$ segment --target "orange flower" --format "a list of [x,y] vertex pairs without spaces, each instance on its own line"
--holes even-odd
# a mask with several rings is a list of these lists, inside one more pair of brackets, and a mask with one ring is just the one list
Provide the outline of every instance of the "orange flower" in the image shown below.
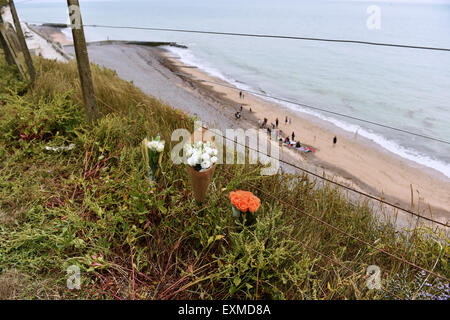
[[239,190],[237,191],[231,192],[229,196],[230,198],[231,203],[240,211],[245,213],[245,212],[249,211],[252,213],[254,213],[259,209],[260,205],[260,199],[257,197],[253,195],[253,193],[246,191]]

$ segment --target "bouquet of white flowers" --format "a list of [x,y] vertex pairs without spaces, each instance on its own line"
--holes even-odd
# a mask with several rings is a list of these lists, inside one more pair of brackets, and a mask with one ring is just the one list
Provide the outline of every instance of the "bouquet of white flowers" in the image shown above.
[[149,178],[152,183],[159,173],[164,149],[165,145],[165,142],[160,140],[160,135],[150,141],[148,139],[144,139],[142,143],[142,152],[145,164],[149,171]]
[[193,190],[193,194],[196,201],[200,203],[204,202],[206,198],[207,190],[212,179],[215,170],[215,166],[218,160],[217,156],[219,152],[211,141],[206,142],[200,141],[192,144],[188,144],[184,146],[184,154],[187,165],[187,170],[191,180]]
[[217,157],[218,151],[213,145],[210,141],[206,142],[201,141],[191,144],[186,144],[184,147],[185,155],[187,159],[187,164],[197,171],[202,172],[206,171],[210,168],[217,163],[218,159]]

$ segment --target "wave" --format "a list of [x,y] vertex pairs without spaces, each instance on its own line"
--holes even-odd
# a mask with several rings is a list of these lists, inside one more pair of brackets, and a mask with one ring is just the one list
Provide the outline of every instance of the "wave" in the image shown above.
[[[299,111],[316,117],[320,119],[331,123],[347,132],[355,133],[375,143],[384,149],[398,156],[424,166],[431,168],[440,172],[450,179],[450,165],[442,161],[432,158],[413,149],[402,146],[395,141],[387,138],[379,134],[357,125],[348,123],[334,118],[328,117],[316,112],[288,103],[282,103],[284,105],[296,111]],[[280,103],[277,100],[273,99],[273,101]]]
[[[315,117],[332,124],[347,132],[355,133],[375,143],[384,149],[394,154],[403,158],[438,171],[450,179],[450,165],[442,161],[432,158],[427,155],[423,154],[416,150],[402,146],[395,141],[360,126],[342,121],[294,104],[280,101],[274,98],[260,96],[261,98],[284,106],[294,111],[304,113]],[[215,67],[211,66],[208,62],[202,61],[193,54],[191,50],[172,47],[164,47],[171,53],[178,58],[183,63],[189,66],[194,66],[210,75],[220,79],[242,90],[259,91],[251,86],[226,75]]]
[[182,63],[189,66],[194,66],[205,72],[210,75],[226,82],[242,90],[252,90],[252,87],[249,86],[242,82],[232,78],[231,76],[226,76],[223,72],[212,66],[208,63],[199,59],[188,49],[179,48],[170,46],[163,47],[179,59]]

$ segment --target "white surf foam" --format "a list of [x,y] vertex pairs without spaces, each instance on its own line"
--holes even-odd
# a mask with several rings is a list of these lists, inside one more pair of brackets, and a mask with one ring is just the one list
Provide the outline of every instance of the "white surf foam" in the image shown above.
[[[419,151],[404,147],[394,141],[360,126],[342,121],[338,119],[326,116],[320,113],[295,104],[280,101],[274,98],[259,96],[262,98],[285,106],[292,110],[314,116],[320,119],[328,122],[348,132],[354,133],[358,132],[358,134],[372,141],[386,150],[403,158],[438,171],[450,178],[450,165],[441,161],[420,153]],[[193,54],[191,50],[173,47],[166,47],[166,49],[179,59],[183,64],[196,67],[212,76],[216,77],[231,84],[241,90],[258,91],[250,86],[237,81],[229,76],[227,76],[222,72],[208,63],[199,59]]]

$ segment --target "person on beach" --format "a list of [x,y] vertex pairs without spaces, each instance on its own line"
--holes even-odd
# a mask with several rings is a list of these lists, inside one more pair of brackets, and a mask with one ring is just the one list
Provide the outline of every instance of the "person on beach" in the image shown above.
[[240,94],[240,99],[242,99],[242,91],[240,91],[239,96]]
[[299,141],[297,141],[295,147],[297,148],[301,148],[301,145]]
[[241,104],[240,108],[240,112],[244,111],[243,110],[243,106]]
[[271,134],[271,130],[268,126],[267,131],[270,136]]
[[240,112],[236,112],[235,115],[236,118],[239,119],[241,118],[241,113]]
[[294,142],[295,138],[295,134],[296,133],[292,132],[292,139]]
[[333,147],[336,145],[337,141],[337,137],[335,136],[333,139]]
[[251,114],[252,112],[252,108],[250,106],[249,111]]
[[262,125],[261,126],[262,122],[261,119],[258,119],[258,125],[261,129]]
[[279,124],[279,120],[277,117],[275,123],[276,121],[276,128],[278,128]]
[[286,126],[288,122],[288,117],[286,115],[285,124]]
[[261,126],[266,127],[268,119],[266,118],[264,118],[263,125]]

